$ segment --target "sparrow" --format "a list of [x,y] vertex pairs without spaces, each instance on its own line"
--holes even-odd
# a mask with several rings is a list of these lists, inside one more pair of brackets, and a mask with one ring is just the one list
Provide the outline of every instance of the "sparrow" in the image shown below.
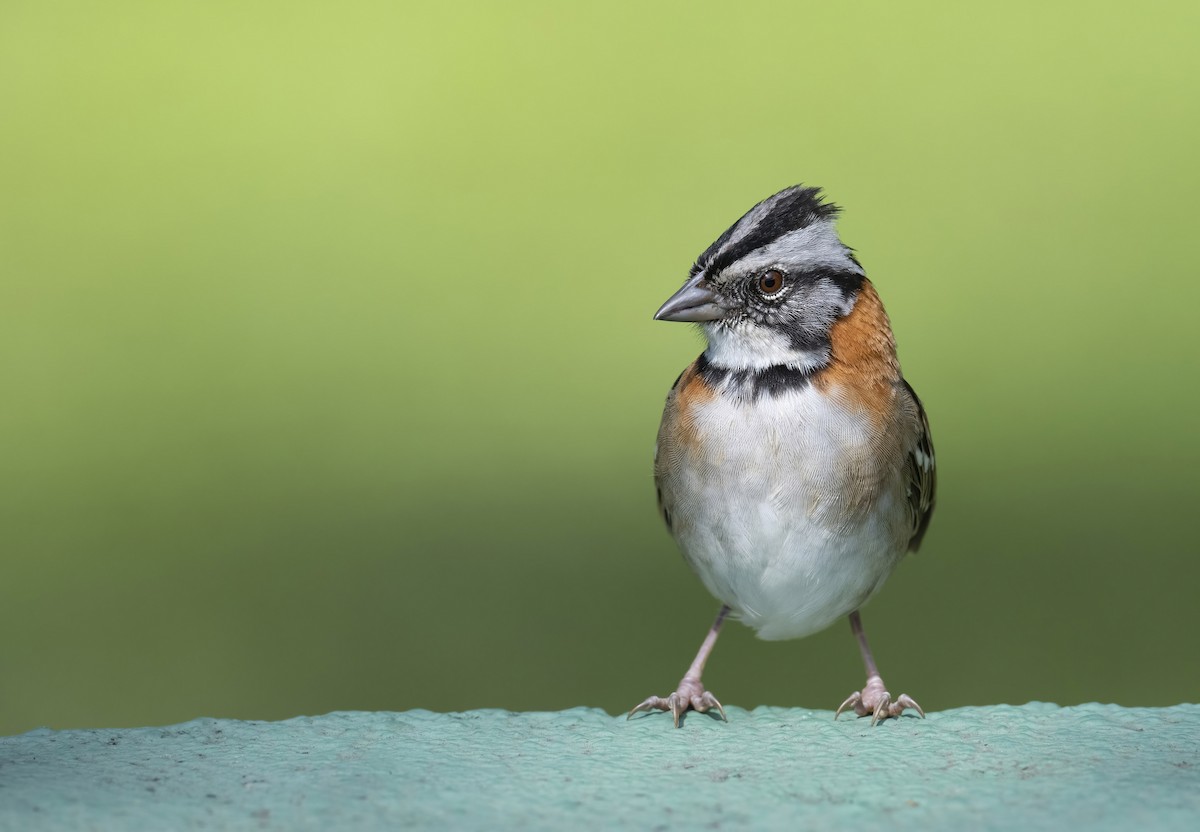
[[863,629],[860,608],[879,590],[906,553],[918,550],[934,509],[936,459],[922,402],[902,375],[889,318],[853,250],[841,241],[834,226],[840,207],[824,200],[819,188],[797,185],[776,193],[750,209],[699,256],[682,287],[661,306],[654,319],[697,323],[708,341],[705,351],[678,376],[667,397],[655,448],[654,473],[660,515],[691,568],[722,606],[696,657],[671,695],[648,697],[629,712],[671,711],[676,728],[686,710],[726,712],[717,698],[702,685],[701,675],[724,621],[733,616],[768,641],[812,635],[846,615],[864,661],[867,682],[838,706],[834,719],[848,708],[876,723],[911,709],[924,718],[924,710],[907,693],[893,699],[880,676]]

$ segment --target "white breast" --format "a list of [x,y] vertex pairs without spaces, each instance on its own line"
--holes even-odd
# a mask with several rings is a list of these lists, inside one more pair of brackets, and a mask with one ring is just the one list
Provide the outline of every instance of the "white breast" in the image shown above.
[[698,404],[691,410],[697,440],[687,449],[673,448],[668,462],[659,461],[658,477],[673,533],[689,563],[714,595],[727,604],[764,639],[796,638],[820,630],[862,605],[882,585],[905,551],[907,537],[900,471],[878,459],[879,440],[865,414],[856,417],[844,408],[831,406],[829,395],[809,387],[773,397],[764,395],[751,405],[721,394]]

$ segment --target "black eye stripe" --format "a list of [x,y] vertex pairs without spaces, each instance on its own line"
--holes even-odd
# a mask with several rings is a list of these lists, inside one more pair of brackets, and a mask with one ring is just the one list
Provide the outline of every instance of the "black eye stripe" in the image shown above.
[[749,277],[748,283],[767,296],[774,293],[764,291],[762,280],[769,271],[779,271],[783,276],[781,287],[790,284],[813,284],[823,280],[828,280],[836,286],[846,298],[856,294],[862,286],[863,275],[858,272],[835,268],[817,268],[796,272],[791,271],[785,272],[781,269],[773,268]]

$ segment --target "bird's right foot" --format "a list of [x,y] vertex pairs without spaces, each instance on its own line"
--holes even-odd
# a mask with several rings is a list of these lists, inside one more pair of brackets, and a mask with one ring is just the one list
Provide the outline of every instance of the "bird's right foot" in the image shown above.
[[686,711],[690,709],[700,713],[705,713],[715,708],[723,720],[728,722],[723,707],[714,695],[706,690],[698,678],[685,677],[680,683],[676,691],[667,697],[651,696],[632,709],[627,716],[627,720],[637,713],[656,709],[672,712],[675,728],[679,727],[681,718]]

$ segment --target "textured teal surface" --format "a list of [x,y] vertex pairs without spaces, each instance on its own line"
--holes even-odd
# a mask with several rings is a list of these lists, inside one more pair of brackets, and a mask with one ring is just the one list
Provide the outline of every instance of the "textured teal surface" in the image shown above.
[[1068,708],[1037,704],[960,709],[886,722],[873,730],[865,719],[834,722],[829,711],[729,708],[730,724],[692,714],[678,731],[662,713],[625,721],[591,708],[549,713],[342,713],[270,723],[204,719],[166,728],[39,732],[0,739],[0,828],[21,830],[505,828],[805,828],[1040,829],[1200,829],[1200,705],[1138,710],[1095,704]]

